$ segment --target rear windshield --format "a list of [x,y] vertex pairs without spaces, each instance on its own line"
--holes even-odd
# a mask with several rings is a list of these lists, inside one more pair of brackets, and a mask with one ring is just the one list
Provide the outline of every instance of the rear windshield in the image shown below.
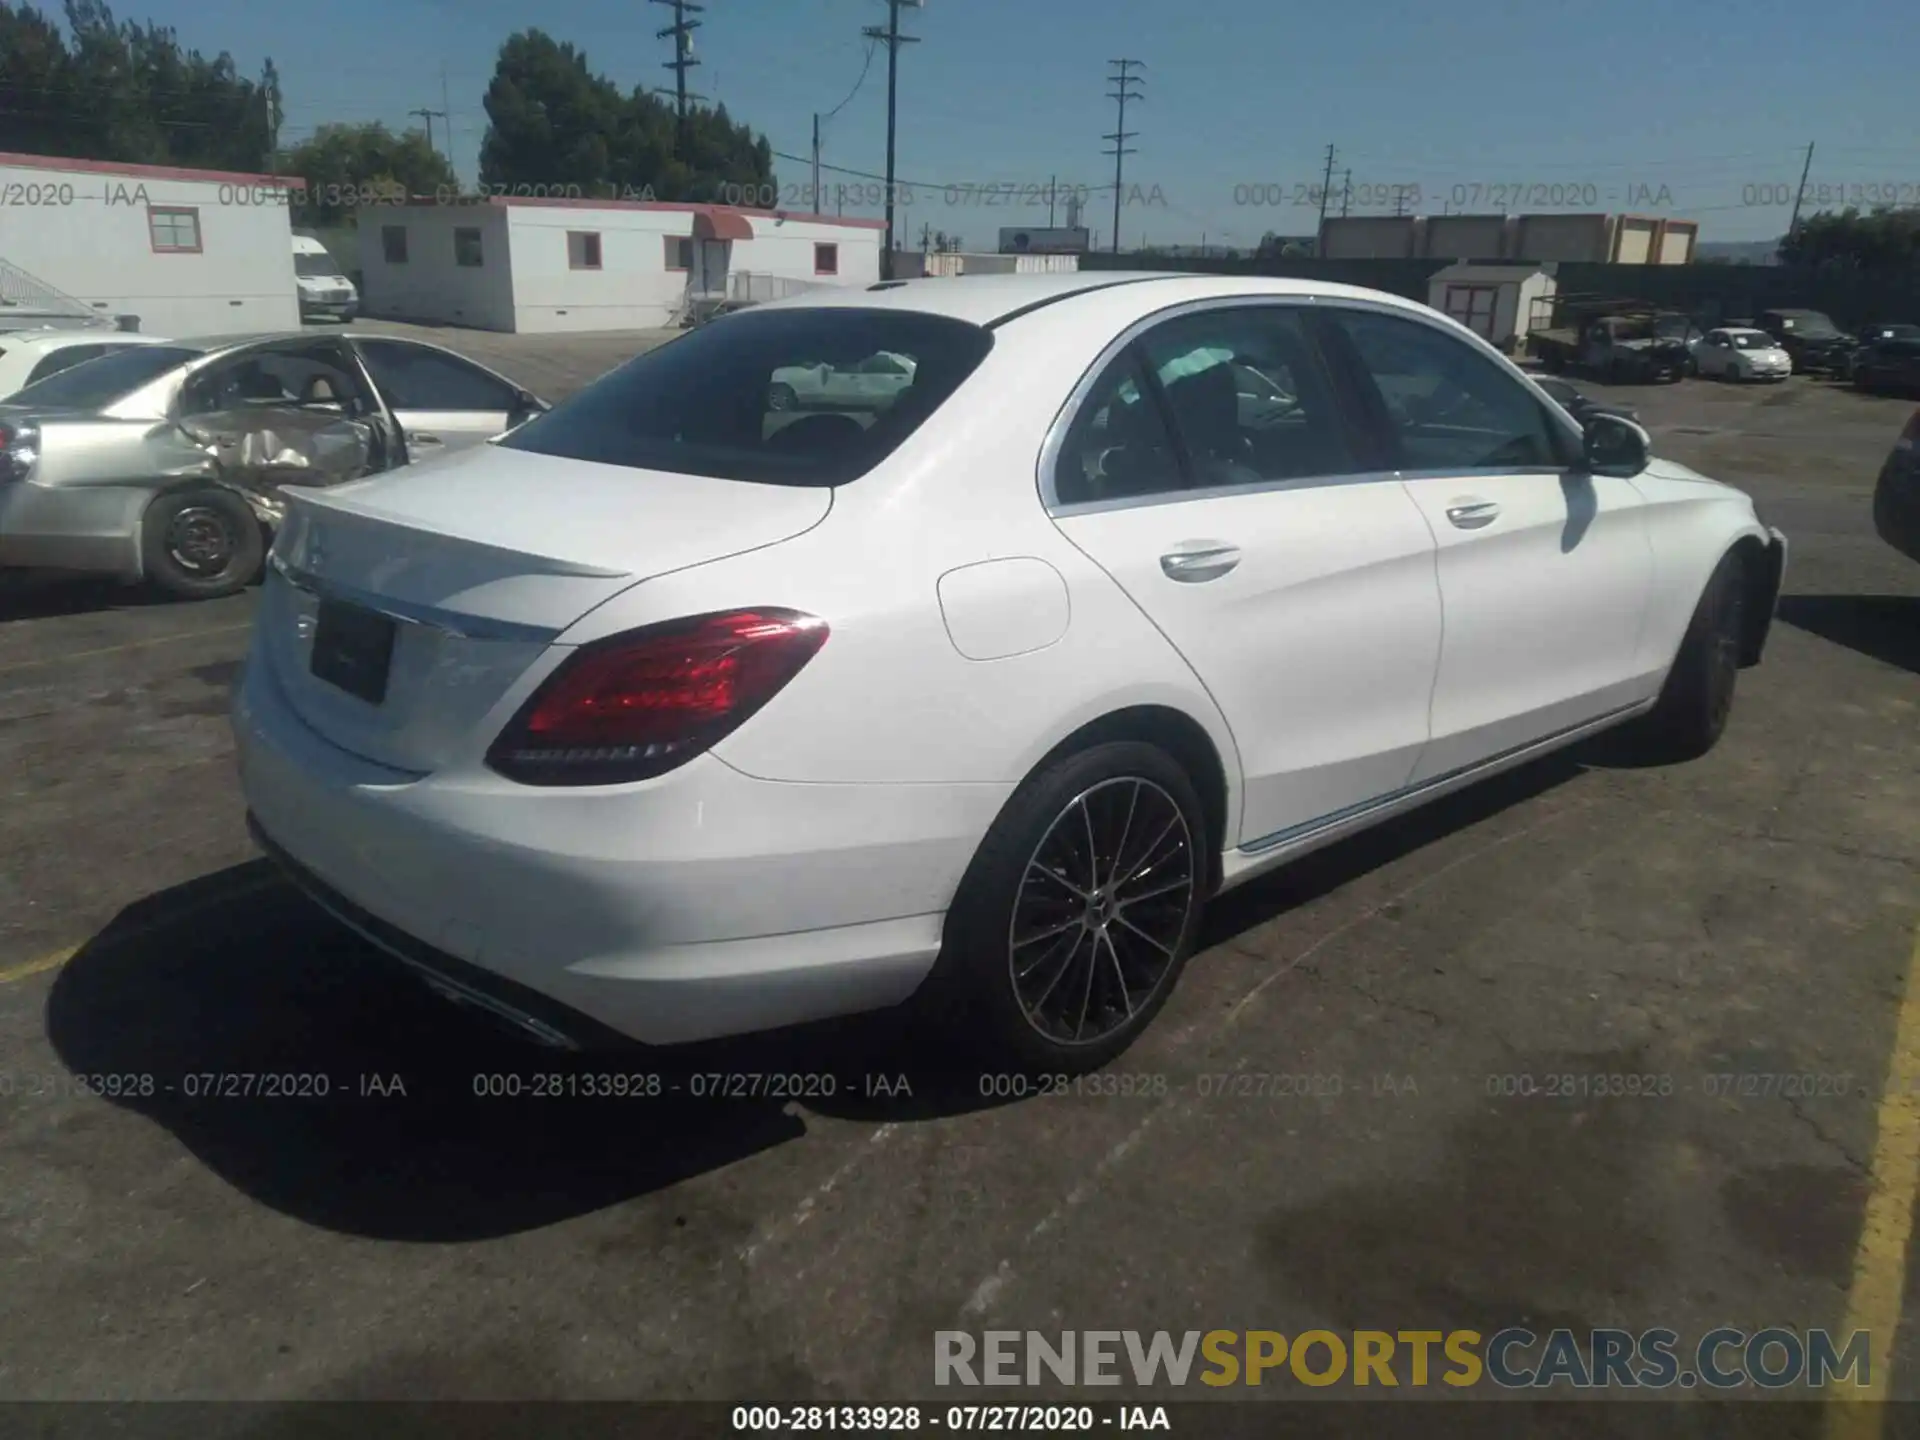
[[991,333],[965,321],[911,311],[824,306],[743,312],[716,320],[628,362],[497,442],[503,448],[628,467],[795,486],[833,486],[859,477],[886,457],[954,392],[992,348]]
[[178,365],[198,357],[203,352],[189,347],[165,345],[133,345],[60,371],[26,387],[7,398],[9,402],[61,408],[96,409],[108,406]]

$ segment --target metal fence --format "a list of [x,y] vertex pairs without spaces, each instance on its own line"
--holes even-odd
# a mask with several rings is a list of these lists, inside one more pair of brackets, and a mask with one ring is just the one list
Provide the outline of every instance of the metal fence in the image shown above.
[[31,327],[72,328],[80,324],[91,326],[111,324],[111,320],[82,301],[70,296],[5,260],[0,260],[0,328],[14,329]]

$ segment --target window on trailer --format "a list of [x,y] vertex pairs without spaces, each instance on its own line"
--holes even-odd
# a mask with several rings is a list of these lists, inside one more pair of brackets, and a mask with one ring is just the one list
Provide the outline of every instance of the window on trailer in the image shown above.
[[382,226],[382,243],[384,260],[390,264],[403,264],[408,262],[408,239],[406,226],[401,225]]
[[480,267],[483,263],[481,231],[477,228],[461,227],[453,231],[456,265],[463,267]]
[[665,266],[669,271],[691,271],[693,239],[685,236],[666,236],[664,240]]
[[838,248],[837,243],[815,243],[814,269],[817,275],[838,275]]
[[567,232],[567,243],[569,268],[597,270],[602,268],[601,251],[601,235],[597,232]]
[[199,253],[203,248],[197,207],[149,206],[149,223],[151,246],[156,253]]

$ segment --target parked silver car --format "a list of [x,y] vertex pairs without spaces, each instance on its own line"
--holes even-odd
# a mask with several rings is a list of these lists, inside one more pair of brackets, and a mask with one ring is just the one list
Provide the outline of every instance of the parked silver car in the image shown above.
[[496,373],[436,346],[383,335],[298,333],[148,344],[76,365],[19,391],[0,404],[0,566],[101,574],[130,582],[146,579],[182,597],[206,598],[235,592],[256,578],[282,510],[281,485],[331,485],[484,442],[548,408],[545,402]]

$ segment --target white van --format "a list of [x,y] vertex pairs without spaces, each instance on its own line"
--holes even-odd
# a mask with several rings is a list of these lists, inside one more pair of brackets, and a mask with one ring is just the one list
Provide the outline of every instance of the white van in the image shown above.
[[357,291],[325,246],[311,236],[296,234],[291,238],[299,309],[302,320],[325,316],[348,322],[357,316],[360,302]]

